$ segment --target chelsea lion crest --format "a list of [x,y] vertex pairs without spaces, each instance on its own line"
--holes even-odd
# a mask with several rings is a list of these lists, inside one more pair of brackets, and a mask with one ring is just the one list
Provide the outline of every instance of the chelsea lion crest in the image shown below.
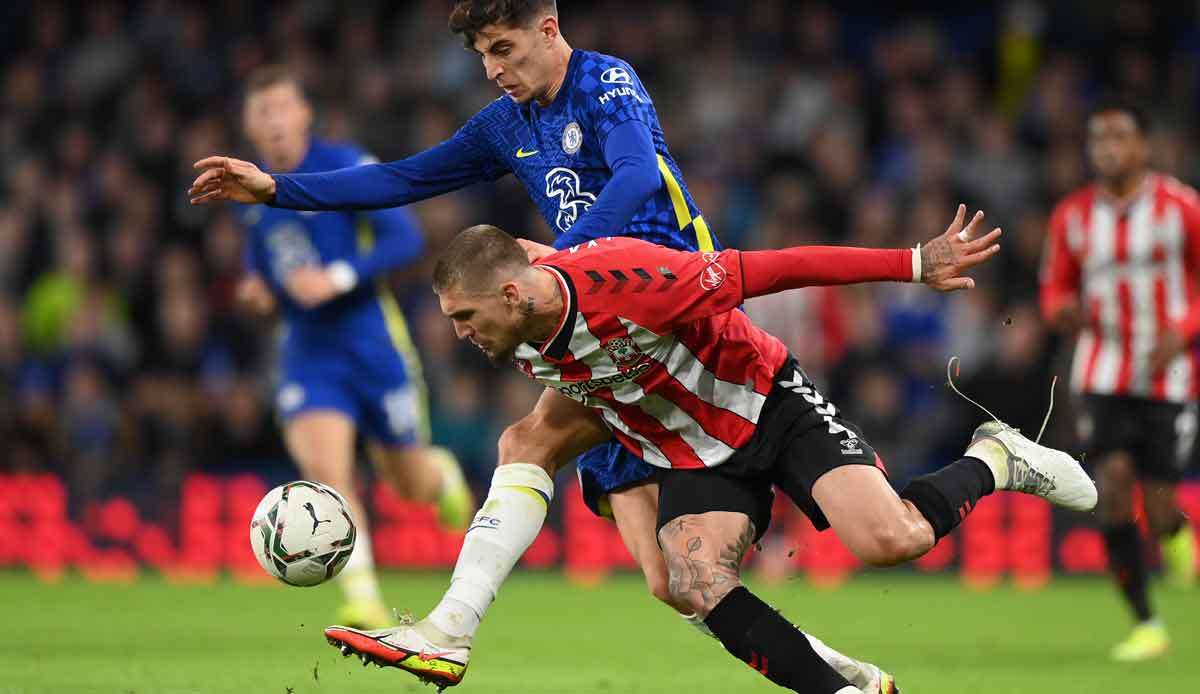
[[581,149],[583,137],[581,128],[577,122],[573,121],[566,126],[563,132],[562,143],[562,147],[565,153],[572,155],[576,153]]

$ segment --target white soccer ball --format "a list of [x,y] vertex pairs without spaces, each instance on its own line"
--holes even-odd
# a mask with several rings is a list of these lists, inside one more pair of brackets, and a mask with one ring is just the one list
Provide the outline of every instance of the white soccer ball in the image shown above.
[[278,486],[267,493],[255,510],[250,525],[250,545],[260,564],[267,573],[290,585],[297,586],[315,586],[337,575],[350,557],[355,545],[356,527],[345,501],[332,487],[310,481],[296,481]]

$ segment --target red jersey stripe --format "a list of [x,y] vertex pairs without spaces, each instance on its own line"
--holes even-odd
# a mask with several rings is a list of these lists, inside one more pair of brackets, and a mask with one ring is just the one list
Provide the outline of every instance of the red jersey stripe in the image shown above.
[[[704,434],[734,448],[748,441],[754,430],[752,422],[728,410],[721,408],[693,393],[669,372],[668,364],[647,355],[643,358],[659,364],[661,368],[651,369],[634,379],[646,393],[654,393],[668,400],[693,419]],[[625,326],[615,315],[606,313],[584,314],[592,335],[604,335],[606,341],[620,338],[634,339]]]
[[593,392],[593,396],[604,401],[616,415],[630,430],[647,439],[669,459],[673,468],[682,469],[706,468],[704,462],[680,435],[667,429],[662,423],[639,407],[619,402],[609,388]]
[[[1161,336],[1168,326],[1169,321],[1168,316],[1166,280],[1164,275],[1160,273],[1154,278],[1154,308],[1156,319],[1156,335]],[[1166,368],[1156,370],[1152,375],[1151,393],[1155,399],[1164,399],[1166,395]]]
[[1133,339],[1132,325],[1133,319],[1133,305],[1131,289],[1128,281],[1120,280],[1117,287],[1119,315],[1120,359],[1115,390],[1116,394],[1124,394],[1128,392],[1133,373],[1133,351],[1132,347]]

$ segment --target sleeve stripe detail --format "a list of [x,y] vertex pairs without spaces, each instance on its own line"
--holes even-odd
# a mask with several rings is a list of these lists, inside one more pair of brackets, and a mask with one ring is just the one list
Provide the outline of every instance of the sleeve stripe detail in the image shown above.
[[683,231],[694,222],[694,228],[697,238],[698,250],[702,252],[711,252],[715,250],[712,234],[702,216],[698,216],[693,220],[680,184],[671,171],[664,157],[659,153],[658,158],[659,170],[665,182],[672,204],[679,229]]
[[679,228],[683,230],[693,221],[680,185],[671,172],[664,157],[659,153],[658,158],[659,170],[665,181],[672,203]]
[[704,252],[714,252],[715,246],[712,235],[708,228],[703,216],[697,216],[694,221],[694,225],[697,237],[699,251]]

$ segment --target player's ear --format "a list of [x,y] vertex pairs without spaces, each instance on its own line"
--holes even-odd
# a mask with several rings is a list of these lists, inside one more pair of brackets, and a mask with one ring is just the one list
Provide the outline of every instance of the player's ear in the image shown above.
[[521,304],[521,292],[519,287],[516,282],[510,281],[503,284],[500,289],[502,300],[507,310],[514,310]]
[[546,15],[540,22],[538,26],[538,32],[539,36],[547,46],[552,45],[559,35],[559,28],[557,18],[552,15]]

